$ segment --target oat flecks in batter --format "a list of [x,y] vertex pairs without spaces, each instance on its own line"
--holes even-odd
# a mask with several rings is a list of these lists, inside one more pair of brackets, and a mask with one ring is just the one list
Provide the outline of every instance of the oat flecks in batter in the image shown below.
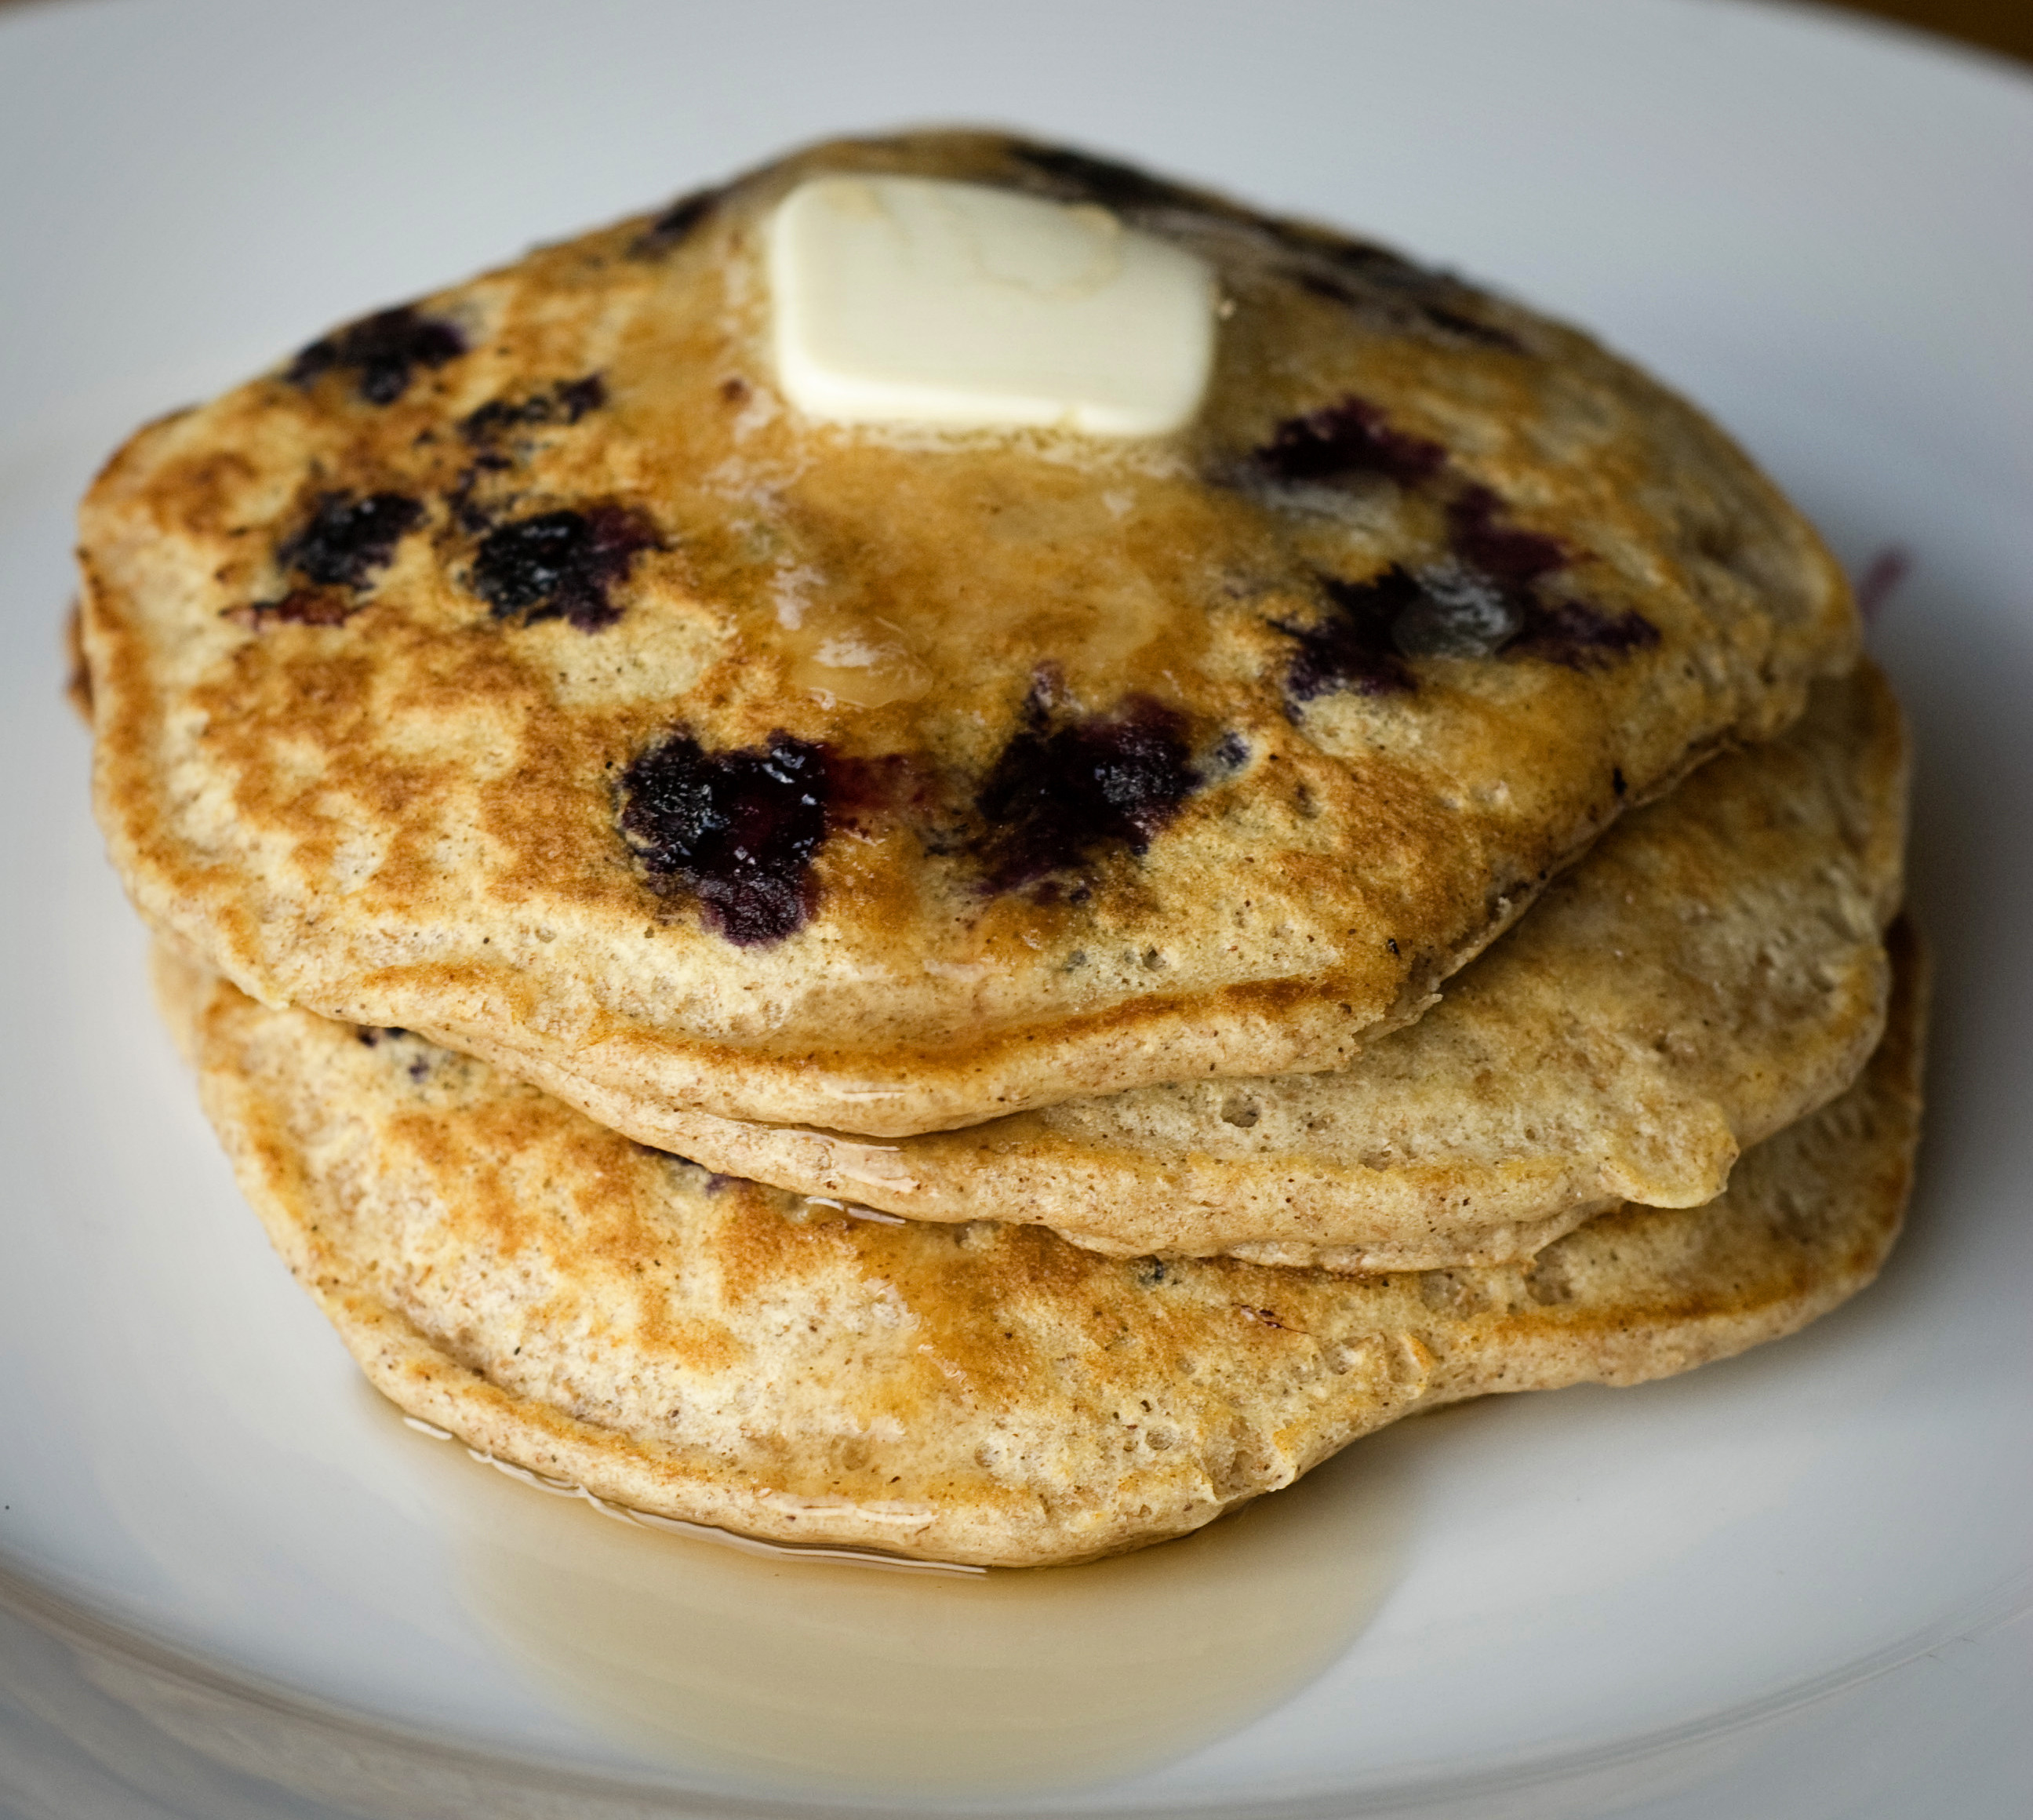
[[[434,1033],[625,1122],[658,1107],[893,1136],[1159,1081],[1331,1068],[1420,1006],[1612,821],[1725,743],[1775,736],[1856,648],[1848,590],[1812,531],[1720,432],[1583,335],[1387,251],[1088,156],[986,133],[837,143],[330,334],[284,369],[140,433],[109,465],[83,508],[84,639],[94,684],[97,807],[116,865],[145,916],[275,1000]],[[775,200],[818,171],[920,173],[1090,203],[1207,261],[1229,305],[1204,412],[1172,437],[1098,443],[1067,434],[854,431],[802,420],[776,390],[757,245]],[[677,727],[709,755],[822,747],[829,777],[893,776],[900,788],[811,849],[806,876],[758,921],[646,863],[621,822],[622,770]],[[361,570],[302,546],[336,581],[277,574],[274,557],[324,496],[417,500],[426,516]],[[1121,752],[1073,751],[1065,782],[1003,788],[1024,753],[1044,762],[1087,727],[1116,728]],[[1354,606],[1396,575],[1417,592],[1372,626]],[[1032,679],[1056,676],[1049,726],[1032,726]]]
[[[1901,717],[1882,676],[1866,663],[1848,678],[1818,685],[1807,716],[1778,742],[1720,758],[1616,826],[1503,939],[1448,983],[1440,1003],[1413,1025],[1372,1041],[1343,1069],[1316,1074],[1181,1082],[1081,1098],[950,1133],[904,1137],[878,1148],[844,1134],[672,1114],[632,1129],[724,1170],[803,1192],[844,1195],[922,1220],[963,1222],[981,1217],[1041,1223],[1109,1253],[1239,1253],[1268,1263],[1389,1271],[1526,1258],[1607,1204],[1698,1205],[1724,1191],[1740,1152],[1841,1092],[1879,1039],[1890,976],[1882,931],[1902,897],[1908,755]],[[627,1123],[629,1107],[592,1107]]]
[[363,1045],[346,1027],[256,1005],[230,987],[170,979],[164,1000],[188,1032],[207,1109],[272,1238],[377,1387],[411,1414],[487,1453],[634,1508],[788,1542],[870,1547],[919,1558],[1013,1566],[1082,1560],[1178,1534],[1294,1479],[1352,1440],[1417,1410],[1479,1394],[1664,1376],[1794,1331],[1869,1283],[1896,1236],[1911,1176],[1922,996],[1911,945],[1901,940],[1901,984],[1878,1055],[1850,1093],[1749,1154],[1725,1196],[1694,1209],[1607,1213],[1522,1264],[1358,1278],[1219,1260],[1110,1259],[1078,1250],[1035,1226],[871,1223],[648,1152],[482,1064],[407,1039]]

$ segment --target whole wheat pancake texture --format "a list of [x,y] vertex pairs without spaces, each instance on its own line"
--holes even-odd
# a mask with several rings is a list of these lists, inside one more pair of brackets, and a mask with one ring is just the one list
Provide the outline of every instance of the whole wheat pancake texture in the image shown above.
[[848,1134],[644,1109],[627,1095],[590,1092],[560,1069],[528,1071],[597,1120],[719,1171],[934,1221],[994,1219],[1046,1225],[1084,1245],[1119,1253],[1226,1254],[1346,1270],[1422,1269],[1521,1257],[1618,1202],[1694,1206],[1721,1193],[1738,1154],[1848,1087],[1880,1038],[1890,976],[1881,934],[1902,898],[1908,751],[1900,712],[1881,672],[1866,661],[1847,677],[1818,684],[1806,717],[1779,740],[1714,759],[1664,798],[1624,818],[1493,947],[1449,980],[1438,1005],[1330,1073],[1176,1083],[1073,1100],[961,1130],[877,1142]]
[[915,1557],[1013,1566],[1081,1560],[1181,1534],[1296,1477],[1357,1436],[1416,1410],[1491,1391],[1640,1380],[1683,1370],[1794,1330],[1869,1282],[1898,1230],[1917,1137],[1920,987],[1911,941],[1900,928],[1899,982],[1884,1043],[1855,1087],[1744,1156],[1725,1195],[1698,1209],[1609,1212],[1514,1265],[1354,1278],[1222,1260],[1117,1260],[1075,1247],[1037,1226],[875,1223],[649,1151],[491,1067],[403,1033],[357,1029],[254,1004],[233,988],[165,961],[166,1001],[198,1065],[204,1104],[275,1243],[378,1387],[404,1409],[493,1455],[634,1508],[782,1541],[871,1547]]
[[[1738,449],[1692,409],[1578,332],[1376,247],[1056,148],[983,134],[834,144],[330,334],[268,376],[141,431],[102,474],[82,510],[83,638],[96,733],[95,801],[116,866],[151,925],[266,1002],[425,1031],[642,1127],[680,1110],[885,1136],[919,1132],[1153,1082],[1329,1069],[1402,1022],[1615,818],[1729,743],[1776,736],[1856,649],[1848,591],[1818,537]],[[817,170],[916,173],[1004,185],[1106,211],[1209,262],[1224,309],[1206,406],[1186,430],[1149,440],[829,428],[789,410],[772,374],[760,229],[788,187]]]

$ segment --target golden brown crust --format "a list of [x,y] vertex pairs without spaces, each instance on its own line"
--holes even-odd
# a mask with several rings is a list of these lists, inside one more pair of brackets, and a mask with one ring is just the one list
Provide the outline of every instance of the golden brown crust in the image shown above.
[[1721,1193],[1739,1151],[1821,1106],[1851,1082],[1879,1040],[1890,976],[1881,936],[1902,897],[1908,747],[1896,702],[1874,665],[1818,686],[1807,716],[1780,740],[1715,760],[1664,800],[1623,820],[1490,951],[1454,978],[1437,1007],[1331,1073],[1157,1085],[1017,1114],[961,1130],[877,1142],[847,1134],[643,1110],[627,1095],[589,1093],[567,1073],[532,1060],[525,1073],[602,1122],[718,1171],[933,1221],[992,1219],[1044,1224],[1091,1248],[1125,1254],[1244,1255],[1260,1262],[1377,1271],[1500,1262],[1529,1254],[1618,1201],[1690,1207]]
[[1848,1094],[1746,1155],[1726,1195],[1702,1208],[1606,1214],[1520,1264],[1361,1279],[1216,1260],[1121,1260],[1078,1249],[1035,1227],[872,1224],[658,1156],[481,1064],[396,1033],[359,1032],[293,1011],[268,1012],[220,983],[193,1015],[204,1103],[275,1244],[380,1389],[406,1409],[495,1455],[635,1508],[782,1541],[874,1547],[915,1557],[1014,1565],[1080,1560],[1177,1534],[1295,1477],[1357,1436],[1417,1408],[1485,1393],[1589,1381],[1628,1384],[1683,1369],[1794,1330],[1868,1283],[1897,1233],[1917,1140],[1923,990],[1914,944],[1902,925],[1893,938],[1900,983],[1878,1055]]
[[82,643],[80,605],[74,600],[64,622],[64,646],[66,668],[65,695],[72,707],[88,727],[92,723],[93,713],[91,674]]
[[[317,344],[292,367],[143,431],[108,464],[83,508],[84,637],[95,689],[95,800],[114,860],[143,912],[264,1000],[431,1031],[450,1044],[637,1104],[884,1134],[919,1131],[1150,1081],[1338,1066],[1369,1035],[1407,1020],[1611,820],[1730,741],[1775,735],[1855,647],[1847,587],[1814,534],[1727,440],[1688,407],[1575,332],[1369,249],[994,137],[948,135],[823,148],[733,185],[691,217],[601,230]],[[814,167],[912,168],[1092,194],[1213,260],[1233,304],[1204,416],[1177,439],[1117,445],[1045,436],[912,438],[805,423],[777,399],[762,346],[754,227],[784,186]],[[822,751],[824,838],[731,922],[691,862],[621,830],[651,750],[691,740],[706,767]],[[1474,597],[1511,628],[1491,656],[1406,656],[1409,618],[1380,621],[1370,583],[1417,572],[1420,601]],[[574,584],[552,589],[492,539],[560,512],[578,515]],[[1129,806],[1094,811],[1115,752]],[[1092,786],[1033,788],[1054,763]],[[1360,470],[1314,473],[1329,443]]]

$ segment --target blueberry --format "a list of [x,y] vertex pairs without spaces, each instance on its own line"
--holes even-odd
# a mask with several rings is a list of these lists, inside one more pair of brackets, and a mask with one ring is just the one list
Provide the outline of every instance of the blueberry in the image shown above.
[[1425,598],[1417,578],[1396,566],[1360,583],[1323,577],[1327,611],[1313,626],[1278,625],[1297,645],[1284,681],[1287,697],[1296,705],[1341,689],[1372,697],[1410,692],[1416,686],[1393,635],[1399,617]]
[[558,617],[589,633],[614,624],[620,612],[608,600],[608,590],[627,578],[638,553],[660,546],[656,532],[644,519],[624,507],[605,504],[586,511],[558,510],[499,526],[482,538],[472,567],[470,583],[498,620],[517,616],[524,625]]
[[654,258],[665,255],[683,242],[715,210],[722,193],[715,187],[689,193],[668,206],[628,249],[631,256],[638,258]]
[[285,375],[290,382],[305,387],[331,370],[348,370],[356,374],[358,396],[369,403],[384,406],[399,399],[407,388],[414,368],[439,368],[468,351],[465,338],[455,324],[421,315],[413,306],[403,305],[365,318],[305,347],[295,358]]
[[1256,463],[1279,480],[1290,481],[1329,479],[1359,473],[1377,473],[1407,485],[1429,478],[1445,464],[1447,452],[1440,444],[1390,428],[1383,412],[1359,397],[1349,396],[1334,404],[1279,424],[1269,443],[1256,452]]
[[824,748],[779,732],[766,747],[708,753],[690,732],[680,728],[639,755],[627,768],[622,782],[621,831],[651,877],[661,887],[687,889],[696,899],[706,925],[738,946],[765,946],[781,940],[805,925],[812,908],[811,861],[829,832],[829,791]]
[[319,586],[360,589],[368,586],[376,571],[388,564],[400,539],[422,523],[425,510],[417,500],[395,492],[383,492],[358,499],[339,492],[320,496],[309,522],[277,549],[277,564]]
[[991,891],[1010,890],[1035,882],[1054,873],[1080,869],[1108,848],[1121,847],[1140,855],[1204,780],[1192,763],[1185,717],[1151,700],[1132,697],[1113,714],[1050,724],[1043,691],[1034,695],[1025,726],[1005,747],[976,794],[974,807],[987,829],[975,845]]

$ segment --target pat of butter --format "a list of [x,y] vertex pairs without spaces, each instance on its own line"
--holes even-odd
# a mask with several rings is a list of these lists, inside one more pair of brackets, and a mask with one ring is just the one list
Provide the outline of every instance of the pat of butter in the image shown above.
[[986,185],[908,177],[830,175],[803,182],[777,207],[769,227],[767,254],[778,379],[793,406],[814,417],[852,423],[909,422],[967,428],[1063,425],[1097,436],[1155,436],[1181,427],[1196,413],[1212,366],[1217,315],[1214,277],[1204,261],[1091,205],[1067,206]]

